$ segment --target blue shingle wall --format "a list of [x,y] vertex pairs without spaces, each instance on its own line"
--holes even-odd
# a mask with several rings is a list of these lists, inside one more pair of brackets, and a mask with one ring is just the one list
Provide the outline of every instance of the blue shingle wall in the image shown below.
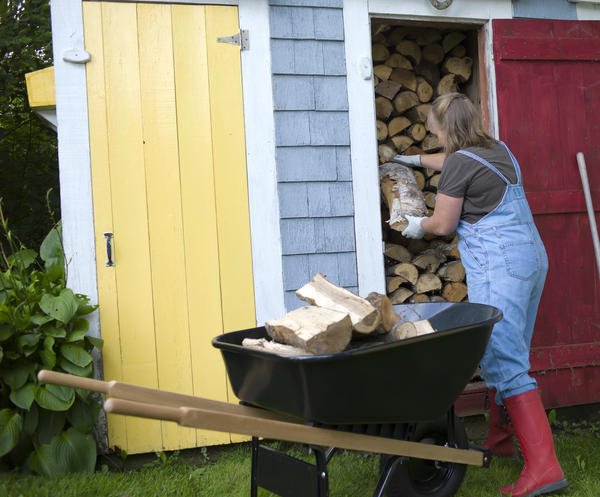
[[304,304],[295,297],[294,291],[309,281],[315,273],[321,272],[332,282],[357,293],[357,277],[347,95],[342,0],[270,0],[271,49],[276,139],[276,154],[286,308],[290,310]]
[[513,17],[518,18],[558,19],[561,20],[577,20],[577,13],[575,4],[571,3],[567,0],[513,0]]

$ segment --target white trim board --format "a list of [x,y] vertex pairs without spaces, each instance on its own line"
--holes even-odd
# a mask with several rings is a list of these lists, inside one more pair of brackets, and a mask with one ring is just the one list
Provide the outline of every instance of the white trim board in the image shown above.
[[360,0],[360,4],[368,1],[368,10],[370,15],[397,16],[408,17],[412,19],[425,18],[439,22],[444,18],[456,22],[472,20],[488,20],[494,18],[512,18],[512,0],[487,0],[483,2],[479,0],[456,0],[447,9],[439,10],[432,6],[429,0],[407,0],[400,2],[396,0]]
[[240,29],[249,30],[249,49],[241,51],[247,171],[251,232],[254,288],[257,324],[261,326],[265,321],[285,314],[283,274],[276,164],[275,155],[275,131],[271,68],[269,9],[268,0],[239,0]]

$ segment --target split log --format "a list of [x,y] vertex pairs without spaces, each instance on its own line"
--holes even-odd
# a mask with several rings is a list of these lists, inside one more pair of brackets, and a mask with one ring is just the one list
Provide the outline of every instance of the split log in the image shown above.
[[445,72],[456,75],[456,78],[459,83],[463,83],[469,80],[471,76],[473,60],[469,57],[464,57],[460,58],[456,57],[448,57],[444,62],[442,68]]
[[352,323],[350,317],[347,313],[315,306],[304,306],[286,314],[282,319],[267,321],[265,325],[268,334],[278,342],[302,349],[314,354],[329,354],[343,351],[351,340],[352,332]]
[[417,79],[413,70],[406,69],[402,68],[395,68],[392,72],[389,78],[394,81],[400,84],[404,87],[408,89],[413,91],[417,90]]
[[464,57],[466,54],[466,49],[463,45],[459,45],[455,47],[449,52],[449,55],[456,57]]
[[397,231],[402,231],[407,225],[404,215],[423,216],[427,212],[423,197],[422,191],[417,186],[413,172],[411,168],[398,164],[389,162],[380,166],[380,184],[386,176],[395,183],[391,189],[382,187],[382,193],[386,199],[390,215],[390,219],[387,221],[390,227]]
[[456,260],[457,261],[451,261],[445,264],[440,267],[437,273],[440,278],[446,281],[455,282],[463,282],[465,279],[465,270],[463,265],[460,261]]
[[322,274],[318,273],[311,279],[311,281],[296,291],[296,296],[302,300],[318,306],[324,308],[346,313],[350,316],[353,330],[360,334],[368,334],[374,331],[380,324],[381,318],[377,310],[369,302],[362,298],[343,288],[337,286],[327,281]]
[[431,104],[423,103],[425,104],[420,104],[408,110],[405,115],[410,121],[414,123],[418,122],[425,123],[427,119],[429,112],[431,108]]
[[464,33],[455,31],[456,32],[451,32],[445,35],[442,42],[442,46],[445,54],[454,48],[467,38]]
[[411,146],[414,142],[412,138],[408,136],[404,135],[398,135],[391,138],[392,143],[393,142],[394,146],[399,153],[403,152]]
[[296,347],[280,343],[273,340],[268,340],[264,338],[257,339],[245,338],[242,341],[242,346],[248,348],[276,354],[282,356],[295,356],[311,354],[311,353],[301,348]]
[[440,64],[444,59],[445,54],[444,50],[440,44],[436,43],[432,43],[424,47],[422,51],[422,57],[424,61],[430,62],[435,65]]
[[431,301],[430,296],[426,294],[422,293],[423,294],[416,294],[408,301],[411,303],[426,303]]
[[383,329],[388,332],[397,324],[401,317],[396,312],[390,299],[385,295],[380,294],[376,292],[371,292],[366,298],[379,312],[381,316]]
[[426,182],[424,174],[419,170],[415,169],[413,169],[413,174],[415,178],[416,183],[420,190],[423,190],[425,186]]
[[447,301],[454,302],[461,302],[467,295],[467,287],[465,283],[459,282],[450,282],[445,284],[442,290],[442,295]]
[[393,293],[396,290],[404,283],[405,283],[405,279],[399,276],[394,276],[390,277],[386,277],[386,293],[389,294]]
[[403,262],[390,267],[386,271],[388,275],[393,275],[402,278],[406,282],[415,285],[417,282],[419,275],[417,267],[413,264],[407,262]]
[[411,289],[404,287],[400,287],[389,296],[391,303],[393,304],[402,304],[411,297],[415,293]]
[[427,134],[420,145],[425,152],[430,153],[437,151],[441,148],[440,144],[436,136],[432,134]]
[[415,123],[407,129],[406,133],[416,142],[421,141],[426,137],[427,131],[423,123]]
[[435,207],[436,198],[436,194],[432,192],[425,192],[424,195],[424,199],[426,206],[432,209],[436,208]]
[[401,116],[400,117],[396,117],[390,120],[388,124],[388,133],[390,137],[392,137],[403,131],[411,125],[411,121],[407,117]]
[[424,251],[418,255],[412,260],[412,264],[425,271],[433,273],[437,271],[441,264],[446,261],[446,257],[442,254],[434,250],[427,249],[429,250]]
[[442,174],[434,174],[429,178],[428,185],[433,188],[437,189],[441,175]]
[[406,91],[402,91],[395,97],[393,101],[394,107],[397,112],[401,114],[407,110],[419,104],[419,100],[415,92],[408,90]]
[[385,122],[378,120],[376,121],[377,137],[377,141],[381,141],[385,140],[388,136],[388,127]]
[[442,296],[438,295],[431,295],[430,298],[430,302],[448,302]]
[[397,44],[404,39],[408,32],[408,29],[404,27],[395,27],[390,33],[387,37],[387,41],[389,45],[393,46]]
[[393,69],[390,67],[383,64],[380,64],[373,67],[373,73],[380,79],[385,81],[389,79],[391,74],[392,74]]
[[377,118],[383,120],[387,120],[394,109],[394,107],[391,101],[384,97],[380,96],[375,99],[376,109],[376,114]]
[[428,102],[432,100],[433,94],[433,89],[427,80],[419,76],[416,80],[416,92],[420,102]]
[[384,62],[389,58],[390,54],[388,49],[385,45],[381,44],[374,44],[372,47],[372,58],[374,62]]
[[421,60],[421,49],[419,45],[415,41],[407,40],[403,40],[395,46],[396,51],[411,60],[413,63],[418,64]]
[[456,76],[450,73],[442,77],[437,86],[436,90],[438,96],[444,94],[458,91],[458,86],[456,80]]
[[378,150],[379,160],[381,163],[385,163],[392,159],[397,154],[395,148],[391,146],[386,144],[378,145]]
[[409,70],[413,70],[413,66],[409,59],[401,54],[397,53],[393,53],[385,62],[386,65],[393,68],[400,68]]
[[425,46],[442,40],[441,34],[439,30],[431,28],[424,29],[420,28],[417,33],[415,39],[417,43],[421,46]]
[[437,275],[432,273],[424,273],[420,275],[416,285],[416,290],[418,294],[426,293],[432,291],[440,290],[442,287],[441,281]]
[[402,85],[396,82],[391,80],[386,80],[388,81],[383,81],[378,84],[375,88],[375,93],[379,95],[383,96],[390,100],[392,100],[400,90],[402,87]]
[[399,262],[409,262],[412,258],[412,254],[404,246],[395,244],[387,243],[385,245],[384,255]]
[[390,332],[394,339],[401,340],[429,334],[435,332],[435,329],[433,328],[428,320],[422,320],[418,321],[412,322],[409,321],[400,323],[394,327],[394,329]]

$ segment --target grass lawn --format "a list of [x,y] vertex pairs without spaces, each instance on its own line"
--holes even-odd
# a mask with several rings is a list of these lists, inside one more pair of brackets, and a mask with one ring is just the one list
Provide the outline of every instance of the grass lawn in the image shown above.
[[[187,451],[183,454],[160,455],[145,463],[136,455],[125,460],[125,468],[109,470],[106,464],[93,475],[74,475],[53,479],[9,473],[0,473],[0,497],[165,497],[169,496],[186,497],[249,497],[250,459],[250,443],[236,445],[205,450]],[[566,497],[600,497],[600,434],[595,423],[573,430],[554,430],[558,454],[570,484],[569,489],[561,494]],[[378,475],[378,456],[349,452],[340,452],[334,456],[329,465],[331,497],[371,497]],[[465,480],[455,497],[499,497],[498,485],[513,481],[517,477],[521,467],[521,462],[495,459],[489,469],[470,467]],[[293,446],[291,453],[297,456],[306,453],[300,446]],[[258,496],[265,497],[274,495],[261,489]]]

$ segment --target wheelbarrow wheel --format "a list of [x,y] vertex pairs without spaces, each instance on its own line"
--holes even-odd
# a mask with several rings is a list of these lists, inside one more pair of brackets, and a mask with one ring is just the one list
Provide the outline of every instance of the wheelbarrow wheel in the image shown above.
[[[432,461],[414,458],[408,458],[397,463],[386,489],[386,496],[391,497],[452,497],[458,491],[466,473],[467,466],[463,464]],[[438,421],[420,423],[416,426],[414,441],[442,446],[449,445],[447,419],[443,418]],[[455,441],[453,445],[457,448],[467,449],[469,444],[464,425],[459,419],[455,417]],[[380,461],[380,466],[382,471],[389,456],[383,455]]]

